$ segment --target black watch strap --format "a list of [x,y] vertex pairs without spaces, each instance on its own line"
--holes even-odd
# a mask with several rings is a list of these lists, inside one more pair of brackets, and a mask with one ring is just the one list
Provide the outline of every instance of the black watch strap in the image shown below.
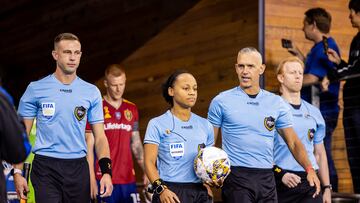
[[325,184],[322,188],[323,190],[328,189],[332,190],[332,185],[330,184],[326,185]]

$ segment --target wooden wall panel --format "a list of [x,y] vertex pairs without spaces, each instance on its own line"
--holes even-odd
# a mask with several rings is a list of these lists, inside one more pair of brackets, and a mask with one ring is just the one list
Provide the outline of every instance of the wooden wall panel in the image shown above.
[[[266,0],[265,5],[265,53],[267,68],[265,75],[265,81],[266,89],[273,91],[278,91],[278,83],[275,77],[274,70],[280,60],[290,55],[286,50],[281,47],[281,38],[286,38],[291,39],[294,43],[303,53],[307,53],[313,45],[311,41],[306,40],[302,31],[304,12],[310,8],[317,7],[323,7],[332,14],[332,25],[331,34],[339,45],[343,58],[347,60],[350,43],[357,31],[351,27],[348,17],[349,13],[348,8],[348,0],[319,0],[315,1],[295,0]],[[333,135],[333,155],[339,178],[339,192],[353,192],[352,188],[351,175],[348,166],[342,123],[342,114],[340,114],[338,125]]]

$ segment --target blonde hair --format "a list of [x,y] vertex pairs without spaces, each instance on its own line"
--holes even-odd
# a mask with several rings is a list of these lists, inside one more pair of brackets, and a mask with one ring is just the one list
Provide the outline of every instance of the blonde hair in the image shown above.
[[125,76],[125,71],[123,67],[119,64],[112,64],[108,66],[107,67],[105,70],[105,78],[107,79],[108,76],[111,75],[115,77],[118,77],[124,74]]
[[284,59],[281,61],[276,69],[276,75],[282,74],[284,70],[284,65],[288,62],[298,62],[302,67],[304,70],[304,65],[303,61],[301,61],[298,57],[292,56],[290,57],[288,57]]

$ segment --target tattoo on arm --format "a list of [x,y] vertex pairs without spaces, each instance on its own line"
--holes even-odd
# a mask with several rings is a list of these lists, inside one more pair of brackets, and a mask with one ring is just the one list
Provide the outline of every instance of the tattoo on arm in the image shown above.
[[142,144],[140,137],[140,135],[139,131],[133,131],[131,139],[131,147],[133,154],[137,161],[137,162],[142,169],[144,169],[144,152]]

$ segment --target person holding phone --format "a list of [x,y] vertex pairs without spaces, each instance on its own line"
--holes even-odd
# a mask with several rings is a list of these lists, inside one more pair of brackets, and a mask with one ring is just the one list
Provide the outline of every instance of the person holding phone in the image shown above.
[[348,62],[343,61],[336,50],[330,48],[328,51],[329,60],[337,64],[337,77],[347,77],[343,92],[344,108],[343,122],[344,126],[347,153],[354,187],[354,193],[360,193],[360,144],[360,90],[359,80],[360,68],[360,0],[351,0],[348,5],[350,12],[349,18],[353,27],[359,31],[353,39],[351,43]]
[[335,165],[332,156],[331,150],[332,134],[336,127],[338,118],[339,108],[338,104],[339,82],[332,82],[327,87],[320,83],[328,74],[332,74],[335,69],[335,64],[331,61],[328,58],[326,49],[330,48],[339,54],[339,49],[334,39],[329,34],[331,26],[331,15],[324,8],[311,8],[305,12],[305,17],[303,23],[303,31],[305,35],[305,38],[313,42],[314,44],[307,56],[305,57],[297,47],[289,48],[288,51],[300,59],[305,62],[305,67],[303,79],[303,87],[301,91],[301,98],[319,108],[326,122],[326,135],[324,139],[324,143],[327,155],[330,174],[331,183],[333,186],[334,191],[337,191],[338,180]]

